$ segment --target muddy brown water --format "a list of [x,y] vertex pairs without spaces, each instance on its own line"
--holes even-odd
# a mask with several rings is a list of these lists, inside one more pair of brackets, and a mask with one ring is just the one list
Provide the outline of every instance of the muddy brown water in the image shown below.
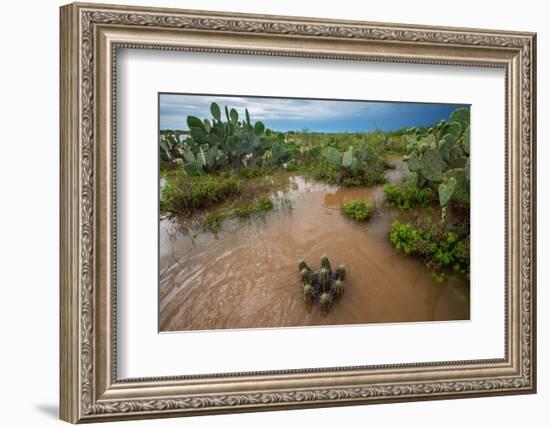
[[[274,201],[284,197],[292,202],[294,208],[290,211],[276,201],[278,208],[264,217],[245,221],[227,221],[217,235],[207,232],[196,234],[194,241],[178,232],[175,223],[167,218],[160,221],[160,331],[169,331],[374,323],[469,319],[469,282],[463,278],[451,275],[443,284],[436,281],[421,260],[398,253],[389,243],[388,234],[392,222],[400,213],[391,209],[378,209],[368,223],[355,223],[341,214],[341,205],[349,200],[362,199],[381,207],[385,197],[381,186],[370,188],[343,188],[307,181],[303,177],[282,174],[277,177],[283,189],[273,194]],[[345,264],[348,271],[345,294],[327,311],[322,311],[317,304],[304,302],[296,263],[304,258],[312,268],[319,269],[319,258],[325,253],[334,265]],[[399,182],[406,167],[401,160],[393,159],[395,168],[387,171],[389,182]]]

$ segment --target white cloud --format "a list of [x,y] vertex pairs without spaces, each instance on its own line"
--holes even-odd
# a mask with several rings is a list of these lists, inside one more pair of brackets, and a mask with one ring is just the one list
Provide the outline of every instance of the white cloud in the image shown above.
[[247,108],[253,120],[283,120],[294,121],[336,119],[343,117],[363,116],[367,114],[380,113],[392,107],[386,103],[348,101],[314,100],[279,98],[229,97],[202,95],[188,95],[162,94],[161,99],[161,115],[166,122],[171,122],[179,116],[179,122],[184,121],[187,115],[192,114],[201,117],[211,117],[210,106],[212,102],[217,102],[223,112],[224,106],[237,109],[240,116],[244,116],[245,108]]

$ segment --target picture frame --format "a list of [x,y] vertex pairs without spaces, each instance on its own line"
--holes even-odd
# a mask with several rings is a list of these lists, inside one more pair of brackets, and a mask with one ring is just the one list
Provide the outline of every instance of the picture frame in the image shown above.
[[[60,8],[60,153],[61,157],[60,198],[60,418],[72,423],[299,408],[536,393],[536,37],[535,33],[393,24],[138,7],[75,3]],[[503,358],[297,369],[118,379],[117,287],[116,178],[117,167],[116,134],[117,119],[116,74],[117,51],[123,48],[283,57],[385,62],[389,63],[501,68],[505,73],[505,175],[505,216],[504,351]]]

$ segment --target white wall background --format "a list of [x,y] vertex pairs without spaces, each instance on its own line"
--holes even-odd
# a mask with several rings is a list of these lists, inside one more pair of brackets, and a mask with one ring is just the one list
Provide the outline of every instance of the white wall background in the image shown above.
[[[2,425],[44,426],[62,424],[57,419],[58,385],[58,207],[58,7],[63,3],[56,0],[5,2],[2,9],[0,87],[0,198],[3,202],[0,211],[0,322],[2,347],[0,351],[0,396]],[[385,2],[280,0],[269,2],[246,0],[161,0],[131,0],[133,4],[188,8],[364,20],[534,31],[538,33],[539,201],[538,205],[539,301],[538,333],[539,391],[538,395],[483,398],[474,399],[244,414],[155,421],[127,422],[124,426],[173,425],[202,426],[227,425],[251,426],[306,425],[326,426],[344,423],[349,426],[370,424],[428,426],[501,425],[546,425],[550,400],[548,366],[550,342],[545,325],[549,322],[550,293],[545,286],[550,278],[550,268],[544,260],[550,252],[550,241],[542,238],[549,235],[550,195],[546,190],[550,177],[549,168],[542,167],[550,161],[550,148],[543,142],[549,138],[550,126],[541,119],[550,115],[550,103],[547,77],[550,73],[550,34],[544,2],[534,0],[485,2],[466,0],[459,2],[389,0]]]

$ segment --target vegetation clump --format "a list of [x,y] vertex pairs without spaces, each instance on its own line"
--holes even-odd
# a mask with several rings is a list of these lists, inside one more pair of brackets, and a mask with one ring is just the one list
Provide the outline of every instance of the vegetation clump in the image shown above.
[[251,217],[252,215],[268,211],[273,208],[273,203],[270,198],[266,197],[260,197],[256,199],[251,201],[243,200],[239,200],[232,204],[228,212],[228,216],[242,219]]
[[193,177],[178,175],[176,178],[167,183],[162,187],[160,203],[162,211],[170,212],[187,213],[216,205],[229,199],[235,198],[239,196],[243,193],[243,186],[239,179],[232,177],[221,177],[208,175]]
[[364,221],[368,220],[371,216],[373,211],[372,205],[362,200],[353,200],[344,204],[343,207],[344,212],[348,217],[357,221]]
[[447,271],[451,270],[464,274],[469,280],[470,270],[470,241],[469,218],[470,190],[470,116],[468,108],[459,108],[452,113],[449,120],[444,120],[429,128],[414,128],[407,131],[405,137],[409,145],[408,154],[405,158],[410,174],[400,185],[386,185],[384,189],[389,203],[397,206],[404,210],[438,201],[441,213],[440,218],[434,222],[431,218],[413,223],[404,223],[397,220],[392,224],[389,239],[396,249],[408,255],[414,255],[423,258],[438,280],[443,280]]
[[389,239],[396,249],[408,255],[414,255],[422,257],[429,268],[441,278],[444,269],[450,269],[463,274],[469,278],[470,270],[470,245],[469,234],[457,227],[453,230],[428,220],[425,224],[415,225],[408,223],[402,223],[396,219],[392,225]]
[[412,151],[410,155],[406,158],[409,171],[416,173],[417,179],[417,184],[420,189],[431,189],[438,198],[441,206],[447,206],[451,201],[469,205],[470,189],[469,181],[470,177],[470,116],[468,108],[459,108],[452,113],[449,121],[442,121],[433,127],[429,129],[429,133],[421,136],[414,134],[409,135]]
[[344,281],[346,277],[346,269],[344,265],[341,265],[333,271],[328,257],[325,254],[321,259],[321,268],[317,271],[313,271],[303,259],[298,264],[302,286],[302,293],[304,298],[308,301],[317,301],[323,310],[330,308],[333,304],[345,291]]
[[330,184],[334,184],[346,186],[371,186],[387,182],[383,172],[389,166],[381,156],[381,152],[380,147],[376,148],[373,142],[365,141],[361,141],[350,145],[342,152],[339,146],[329,145],[323,150],[323,159],[313,165],[310,169],[310,173],[313,178],[324,181]]
[[388,184],[384,185],[383,190],[386,196],[386,199],[389,204],[396,206],[403,210],[407,210],[413,207],[420,206],[426,206],[433,198],[430,192],[426,189],[419,188],[416,184],[416,177],[414,173],[410,173],[400,184]]
[[228,207],[218,209],[211,212],[206,212],[202,218],[201,228],[206,231],[210,231],[216,234],[221,228],[223,221],[230,219],[237,219],[242,220],[249,219],[254,216],[262,215],[274,208],[274,205],[270,198],[266,197],[260,197],[252,200],[240,199],[234,202]]
[[214,102],[210,108],[212,118],[202,119],[191,115],[187,117],[188,133],[161,133],[160,144],[160,157],[163,162],[182,167],[189,176],[199,176],[225,170],[237,172],[247,169],[271,167],[279,166],[291,159],[296,148],[286,143],[284,134],[275,134],[271,131],[260,121],[252,122],[248,110],[245,108],[245,117],[241,118],[236,109],[225,107],[223,116],[219,105]]

